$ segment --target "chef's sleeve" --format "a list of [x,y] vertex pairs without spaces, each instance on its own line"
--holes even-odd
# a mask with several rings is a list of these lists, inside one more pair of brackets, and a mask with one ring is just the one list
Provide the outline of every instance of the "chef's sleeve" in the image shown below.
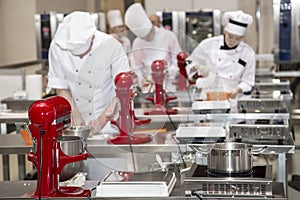
[[245,59],[247,63],[246,64],[245,69],[241,77],[241,81],[238,86],[239,87],[241,88],[243,92],[247,92],[251,91],[252,87],[254,86],[255,80],[255,70],[256,66],[255,65],[256,61],[255,58],[255,54],[253,50],[251,49],[249,53],[246,55],[250,55],[247,58],[247,60]]

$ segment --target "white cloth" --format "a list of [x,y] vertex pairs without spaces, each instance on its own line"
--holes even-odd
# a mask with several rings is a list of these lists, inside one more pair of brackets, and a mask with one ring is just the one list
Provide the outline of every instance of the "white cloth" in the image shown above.
[[137,37],[142,38],[143,38],[149,34],[153,25],[152,24],[147,14],[144,9],[140,3],[135,3],[128,7],[127,9],[124,17],[125,19],[125,23],[128,27]]
[[[159,28],[155,27],[155,35],[152,41],[147,42],[143,39],[137,38],[133,41],[131,54],[130,55],[130,62],[132,69],[138,76],[139,81],[142,82],[143,79],[146,78],[150,81],[152,79],[151,72],[151,66],[153,61],[158,60],[165,60],[167,63],[166,69],[168,72],[167,79],[174,81],[176,75],[178,71],[177,60],[177,54],[182,51],[176,36],[173,32]],[[170,83],[169,86],[171,87],[173,84]]]
[[129,71],[128,59],[120,43],[107,34],[97,31],[95,37],[91,52],[82,59],[73,55],[68,51],[61,49],[54,40],[50,45],[49,54],[48,92],[50,88],[63,89],[69,89],[76,104],[86,123],[97,118],[104,110],[115,95],[114,84],[114,77],[122,71]]
[[[225,50],[219,48],[224,45],[224,36],[222,35],[203,40],[194,50],[187,60],[191,60],[195,64],[201,64],[210,67],[212,66],[218,75],[218,87],[214,90],[225,91],[230,92],[237,87],[241,88],[243,92],[247,92],[251,90],[255,80],[255,53],[251,47],[247,43],[241,42],[235,49]],[[205,63],[206,60],[212,63]],[[206,55],[207,59],[203,56]],[[191,73],[188,70],[187,73]]]
[[246,29],[252,24],[253,20],[252,16],[243,12],[244,11],[239,10],[237,11],[232,11],[224,13],[223,18],[223,22],[225,26],[225,30],[229,32],[230,33],[241,36],[245,35]]
[[88,13],[87,12],[75,11],[64,17],[63,21],[59,25],[54,38],[55,42],[63,49],[68,50],[73,54],[75,55],[79,55],[86,52],[90,46],[91,42],[91,39],[94,34],[96,30],[96,28],[94,20],[92,16]]
[[107,17],[108,21],[110,28],[111,28],[124,25],[123,22],[123,21],[120,10],[110,10],[109,12],[108,10]]

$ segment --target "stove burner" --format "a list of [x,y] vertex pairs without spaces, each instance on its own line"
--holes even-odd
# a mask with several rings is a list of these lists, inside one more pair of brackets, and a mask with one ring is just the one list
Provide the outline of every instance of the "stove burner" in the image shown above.
[[251,171],[242,173],[237,173],[239,172],[233,173],[222,173],[213,171],[209,171],[209,170],[206,165],[200,165],[194,164],[191,168],[191,169],[188,175],[190,177],[243,177],[262,178],[266,178],[266,174],[267,168],[266,166],[254,166]]
[[[215,177],[216,173],[209,171],[206,165],[200,165],[194,164],[185,178],[184,181],[186,185],[186,193],[192,196],[198,196],[207,198],[216,197],[248,197],[264,198],[272,196],[272,166],[269,165],[265,166],[254,166],[250,173],[241,173],[221,174],[217,173],[217,177]],[[228,177],[228,175],[233,176],[235,177]]]
[[207,170],[207,172],[208,176],[213,177],[251,177],[254,172],[254,170],[251,170],[247,172],[227,172],[229,173],[223,172],[218,172]]

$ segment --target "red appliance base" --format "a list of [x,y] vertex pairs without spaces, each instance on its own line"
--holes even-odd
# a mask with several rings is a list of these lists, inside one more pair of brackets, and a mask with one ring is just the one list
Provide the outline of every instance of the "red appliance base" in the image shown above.
[[111,144],[127,144],[131,143],[132,144],[142,144],[150,142],[152,140],[152,136],[148,134],[135,134],[130,136],[126,135],[118,135],[114,137],[107,140],[108,143]]
[[176,109],[167,109],[164,107],[160,105],[155,105],[155,107],[149,110],[144,112],[145,115],[167,115],[165,114],[170,115],[177,114],[178,112],[178,110]]
[[[65,187],[60,187],[58,191],[54,191],[54,192],[48,195],[41,195],[42,198],[57,197],[85,197],[85,198],[90,196],[91,195],[91,191],[88,189],[84,189],[80,187],[71,187],[63,186]],[[39,196],[37,191],[35,191],[35,193],[30,195],[29,193],[25,194],[26,197],[30,197],[38,198]]]

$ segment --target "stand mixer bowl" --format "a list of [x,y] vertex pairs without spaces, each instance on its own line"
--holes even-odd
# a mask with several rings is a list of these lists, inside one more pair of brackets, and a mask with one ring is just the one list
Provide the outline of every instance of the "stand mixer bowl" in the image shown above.
[[[60,141],[60,145],[61,149],[66,155],[73,156],[80,154],[84,152],[84,145],[82,139],[78,136],[62,136],[61,140]],[[66,181],[70,179],[83,169],[83,161],[77,161],[79,162],[74,162],[66,164],[63,168],[60,175],[60,182]]]
[[82,138],[86,142],[88,137],[89,137],[91,130],[88,126],[72,126],[64,130],[63,131],[63,136],[78,136]]

